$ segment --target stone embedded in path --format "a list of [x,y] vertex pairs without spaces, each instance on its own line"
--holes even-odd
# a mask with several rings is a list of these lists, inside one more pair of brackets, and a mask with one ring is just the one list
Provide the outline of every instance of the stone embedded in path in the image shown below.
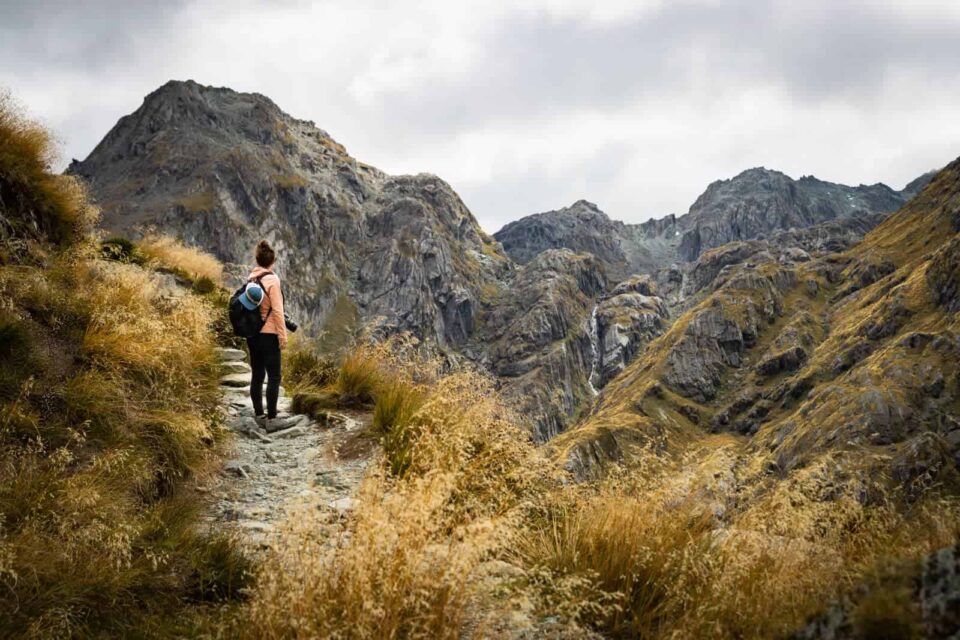
[[[244,389],[250,387],[251,379],[250,373],[235,373],[223,376],[220,380],[220,389],[225,393],[242,393]],[[287,395],[285,389],[282,385],[279,389],[279,396],[283,397]],[[263,384],[266,386],[266,379]]]
[[221,361],[228,362],[242,361],[246,359],[246,354],[242,350],[231,348],[217,348],[216,352]]
[[271,524],[263,522],[251,520],[247,520],[239,523],[239,526],[249,531],[267,533],[273,531],[274,528]]
[[230,361],[221,363],[220,367],[222,372],[227,375],[236,374],[245,374],[249,375],[251,371],[250,365],[242,361]]
[[299,416],[284,416],[278,415],[275,419],[271,420],[268,419],[264,428],[269,433],[278,432],[300,424]]
[[297,425],[271,434],[274,439],[285,439],[302,436],[307,433],[306,429],[302,426]]
[[244,435],[251,439],[258,440],[264,443],[270,443],[274,441],[269,437],[260,433],[258,428],[252,417],[237,417],[230,420],[226,423],[231,430]]
[[235,373],[222,376],[219,383],[223,386],[238,388],[248,387],[251,381],[250,374],[238,373]]
[[224,468],[225,472],[236,477],[245,479],[249,477],[250,467],[235,460],[232,460],[225,463]]
[[242,417],[236,417],[226,421],[226,426],[232,430],[237,432],[244,433],[253,426],[255,427],[255,424],[252,418]]

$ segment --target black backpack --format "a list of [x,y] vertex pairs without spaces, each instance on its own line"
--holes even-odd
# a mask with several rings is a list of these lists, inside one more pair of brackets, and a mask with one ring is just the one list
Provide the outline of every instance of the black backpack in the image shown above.
[[[264,276],[273,272],[267,272],[254,279],[249,280],[236,291],[229,300],[228,311],[230,321],[236,336],[246,338],[250,338],[259,334],[266,322],[266,318],[261,318],[260,307],[251,310],[246,308],[240,301],[240,297],[244,292],[248,284],[252,282],[263,288],[261,281]],[[272,311],[272,307],[267,314],[267,319]],[[267,296],[266,289],[262,295]]]

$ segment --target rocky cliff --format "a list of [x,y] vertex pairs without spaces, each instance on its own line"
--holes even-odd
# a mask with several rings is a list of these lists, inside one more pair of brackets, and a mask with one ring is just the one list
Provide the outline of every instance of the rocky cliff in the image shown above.
[[[594,396],[670,328],[674,320],[713,294],[718,282],[736,281],[741,269],[776,268],[792,273],[801,264],[850,247],[930,178],[922,176],[900,193],[881,185],[854,188],[758,169],[712,184],[686,215],[630,225],[611,220],[593,204],[581,200],[569,208],[525,218],[504,228],[495,239],[486,235],[452,188],[434,175],[390,176],[353,158],[341,145],[312,123],[288,116],[265,96],[172,81],[146,97],[138,111],[121,119],[84,162],[75,161],[67,171],[86,180],[101,207],[107,232],[135,237],[159,230],[212,252],[240,276],[251,262],[251,247],[262,237],[276,245],[289,305],[305,326],[334,348],[364,327],[382,335],[408,331],[453,358],[464,358],[489,368],[530,419],[535,438],[544,440],[562,431],[592,405]],[[739,363],[739,352],[728,344],[705,366],[686,367],[682,353],[698,354],[707,335],[727,344],[725,321],[715,313],[694,323],[697,332],[673,358],[671,383],[708,397],[702,382]],[[771,293],[757,326],[776,317],[776,295]]]
[[564,430],[595,394],[589,379],[596,360],[596,329],[590,321],[595,301],[607,287],[605,272],[596,257],[588,253],[575,253],[567,249],[543,251],[532,261],[517,270],[484,300],[479,316],[479,329],[469,353],[480,355],[482,362],[502,380],[508,396],[514,399],[525,415],[540,416],[535,436],[537,440],[545,440]]

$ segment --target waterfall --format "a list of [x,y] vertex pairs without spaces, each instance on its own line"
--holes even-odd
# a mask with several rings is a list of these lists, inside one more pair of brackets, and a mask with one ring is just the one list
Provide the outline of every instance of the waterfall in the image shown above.
[[599,346],[599,334],[597,318],[598,303],[592,309],[589,325],[589,332],[591,345],[592,357],[591,368],[588,375],[587,384],[593,396],[598,396],[598,391],[594,385],[594,381],[598,376],[601,356],[601,352]]

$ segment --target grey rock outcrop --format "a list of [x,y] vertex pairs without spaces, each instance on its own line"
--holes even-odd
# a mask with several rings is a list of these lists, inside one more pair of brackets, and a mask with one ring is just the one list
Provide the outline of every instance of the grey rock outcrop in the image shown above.
[[170,82],[148,96],[136,112],[121,119],[85,161],[73,163],[68,171],[85,179],[104,210],[103,225],[107,231],[135,238],[156,230],[207,250],[226,263],[232,273],[243,274],[250,263],[252,247],[263,237],[277,249],[288,305],[307,330],[345,339],[363,327],[381,336],[408,331],[443,352],[489,366],[511,394],[521,400],[538,438],[545,438],[567,427],[586,395],[590,339],[585,330],[586,310],[607,286],[604,271],[595,258],[566,251],[543,254],[521,269],[505,256],[497,243],[481,230],[473,216],[450,186],[433,175],[389,176],[354,159],[322,129],[284,113],[266,97],[186,82]]
[[860,586],[849,596],[833,604],[825,612],[789,637],[795,640],[848,640],[877,637],[957,638],[960,633],[960,545],[941,549],[927,556],[918,566],[907,564],[878,584]]
[[543,441],[566,429],[585,400],[590,397],[589,376],[593,359],[592,339],[589,320],[593,302],[606,289],[606,277],[601,264],[593,255],[563,249],[543,251],[533,260],[520,268],[484,302],[480,312],[482,322],[468,353],[483,354],[482,359],[501,380],[505,393],[516,400],[525,413],[536,416],[534,438]]
[[554,211],[531,215],[508,224],[494,236],[501,244],[508,255],[517,263],[526,264],[542,252],[551,249],[567,248],[577,252],[589,252],[608,265],[626,266],[627,258],[618,240],[624,224],[612,220],[593,203],[581,199],[568,207]]
[[927,271],[927,280],[934,302],[950,312],[960,311],[960,238],[954,238],[934,256]]
[[743,172],[732,179],[716,181],[697,199],[681,222],[684,229],[679,249],[680,257],[692,261],[704,251],[731,241],[761,238],[793,228],[806,228],[825,222],[857,215],[888,214],[901,207],[912,194],[901,194],[882,184],[853,187],[822,181],[808,175],[795,181],[783,173],[762,168],[755,168]]
[[657,293],[656,283],[648,276],[640,274],[617,285],[599,304],[596,310],[598,353],[595,386],[601,388],[622,371],[645,345],[663,333],[669,325],[669,313],[666,303]]

